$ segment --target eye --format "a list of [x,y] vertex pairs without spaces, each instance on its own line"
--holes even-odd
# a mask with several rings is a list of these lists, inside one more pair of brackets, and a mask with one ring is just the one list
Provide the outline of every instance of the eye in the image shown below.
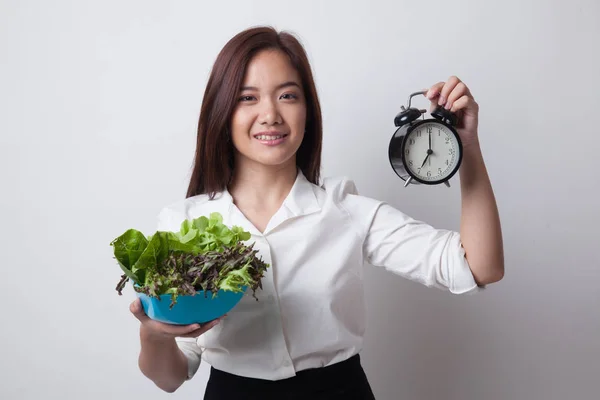
[[254,96],[248,95],[244,95],[246,96],[242,96],[237,100],[240,101],[251,101],[255,99]]
[[291,100],[299,98],[294,94],[292,93],[288,93],[284,94],[280,97],[286,100]]

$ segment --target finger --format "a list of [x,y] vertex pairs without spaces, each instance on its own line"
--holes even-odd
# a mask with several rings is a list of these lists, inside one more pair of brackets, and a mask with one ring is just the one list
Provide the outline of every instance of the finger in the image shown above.
[[438,101],[438,105],[445,105],[447,101],[450,94],[454,89],[460,82],[460,80],[455,76],[451,76],[444,85],[441,90],[441,92]]
[[438,99],[441,92],[442,87],[444,86],[444,82],[438,82],[430,87],[426,94],[426,96],[430,101],[430,112],[433,112],[434,109],[437,108],[438,104]]
[[177,336],[188,335],[195,334],[197,330],[200,334],[211,329],[218,324],[228,315],[226,314],[221,317],[207,322],[202,324],[198,323],[184,326],[178,325],[168,324],[156,322],[161,325],[161,330],[165,333]]
[[433,102],[434,100],[438,98],[441,92],[442,87],[444,86],[445,82],[438,82],[430,87],[426,94],[426,97]]
[[141,301],[138,297],[137,299],[133,301],[130,305],[130,312],[141,322],[145,322],[149,320],[149,318],[145,313],[142,306]]
[[462,82],[459,82],[449,94],[447,98],[447,100],[444,106],[446,109],[450,110],[452,106],[453,103],[458,99],[465,95],[468,95],[468,89],[466,85]]
[[179,325],[164,323],[156,321],[151,321],[156,324],[156,329],[165,334],[171,336],[182,336],[187,335],[197,330],[200,330],[204,325],[200,324]]
[[192,331],[188,333],[181,335],[181,337],[197,337],[205,333],[220,323],[221,319],[218,319],[204,324],[199,328]]
[[457,112],[460,110],[467,110],[471,109],[475,111],[478,110],[479,106],[478,105],[472,97],[465,95],[455,101],[450,110],[452,112]]

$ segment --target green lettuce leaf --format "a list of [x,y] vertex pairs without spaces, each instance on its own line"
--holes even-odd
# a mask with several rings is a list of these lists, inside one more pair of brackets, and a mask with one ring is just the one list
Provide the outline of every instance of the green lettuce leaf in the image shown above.
[[134,229],[129,229],[123,234],[112,241],[111,244],[114,248],[114,255],[124,273],[131,279],[136,282],[139,281],[133,271],[133,267],[147,248],[149,242],[146,238],[143,233]]

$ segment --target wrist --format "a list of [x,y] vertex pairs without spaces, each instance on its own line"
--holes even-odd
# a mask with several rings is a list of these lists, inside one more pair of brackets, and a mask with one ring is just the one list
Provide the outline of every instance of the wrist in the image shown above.
[[470,136],[467,138],[461,138],[462,146],[463,146],[463,150],[468,151],[476,150],[480,150],[480,144],[478,135],[476,132],[467,136]]
[[157,332],[146,325],[141,323],[140,330],[140,338],[142,343],[163,345],[174,341],[174,337]]

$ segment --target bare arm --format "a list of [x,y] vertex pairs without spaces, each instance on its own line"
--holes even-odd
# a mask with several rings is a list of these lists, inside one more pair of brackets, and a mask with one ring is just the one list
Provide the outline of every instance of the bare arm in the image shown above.
[[143,326],[140,329],[141,349],[138,362],[140,370],[144,375],[155,383],[158,387],[167,392],[172,393],[183,384],[187,377],[188,370],[186,357],[178,347],[174,337],[157,338]]
[[476,141],[464,146],[463,163],[460,172],[462,205],[460,230],[461,238],[471,270],[477,283],[483,285],[501,280],[504,275],[504,263],[503,244],[500,220],[495,198],[483,159],[480,147]]
[[162,390],[171,393],[178,389],[188,377],[188,360],[177,344],[175,337],[183,337],[194,338],[199,336],[217,325],[222,318],[203,324],[196,324],[181,326],[166,324],[150,319],[144,312],[140,300],[136,299],[130,306],[130,310],[141,323],[140,330],[141,349],[138,361],[139,368],[144,375],[151,380]]

